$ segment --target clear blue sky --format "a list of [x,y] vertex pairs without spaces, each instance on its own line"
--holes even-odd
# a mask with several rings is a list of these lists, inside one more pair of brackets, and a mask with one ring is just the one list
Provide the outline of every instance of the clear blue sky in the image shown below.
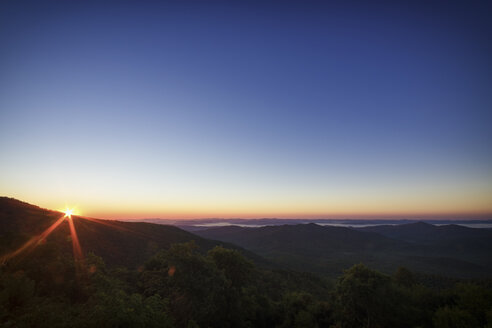
[[75,204],[83,214],[110,217],[227,217],[320,217],[362,215],[489,215],[492,211],[492,14],[490,2],[389,2],[317,2],[221,1],[124,2],[6,1],[0,3],[0,193],[52,208]]

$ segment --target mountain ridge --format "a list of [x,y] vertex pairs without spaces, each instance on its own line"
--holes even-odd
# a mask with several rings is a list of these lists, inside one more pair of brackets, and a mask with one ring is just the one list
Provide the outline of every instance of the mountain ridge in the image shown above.
[[[112,265],[137,266],[159,250],[169,248],[173,243],[195,242],[198,248],[204,252],[218,246],[239,250],[243,255],[261,265],[270,265],[259,256],[238,246],[223,242],[211,241],[174,226],[139,222],[127,222],[89,218],[73,215],[72,220],[84,254],[91,252],[102,257],[107,264]],[[8,197],[0,197],[0,257],[19,249],[33,238],[39,236],[64,215],[63,213],[46,209]],[[52,240],[67,253],[72,251],[71,235],[69,225],[65,219],[46,239]],[[44,241],[38,242],[41,246]]]
[[[489,238],[474,239],[469,236],[475,234],[487,237],[492,235],[492,231],[462,227],[437,227],[423,222],[398,226],[381,226],[382,232],[378,232],[378,227],[362,228],[352,228],[328,226],[322,226],[314,224],[273,226],[257,228],[231,227],[210,228],[193,232],[203,237],[235,243],[273,261],[287,265],[294,269],[301,269],[330,274],[340,273],[346,267],[361,262],[384,272],[392,272],[399,266],[407,266],[416,271],[432,274],[444,273],[459,277],[484,277],[492,275],[492,262],[488,254],[492,251],[492,243],[488,242]],[[400,231],[409,231],[406,235],[418,235],[419,231],[437,231],[440,237],[449,230],[453,236],[460,232],[465,232],[462,238],[441,238],[432,243],[420,241],[416,238],[402,238],[399,234],[382,233],[389,229]]]

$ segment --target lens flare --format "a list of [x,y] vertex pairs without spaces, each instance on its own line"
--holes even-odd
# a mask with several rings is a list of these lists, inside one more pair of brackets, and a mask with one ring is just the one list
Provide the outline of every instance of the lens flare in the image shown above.
[[84,258],[81,246],[80,245],[77,233],[74,225],[74,221],[72,220],[70,216],[68,216],[68,221],[72,242],[73,250],[73,254],[75,262],[76,270],[78,276],[80,276],[83,271],[84,262]]
[[35,248],[49,236],[64,220],[64,216],[56,221],[49,227],[39,235],[33,237],[18,249],[0,258],[0,263],[4,263],[12,258],[17,256],[22,253],[31,251]]
[[11,259],[18,256],[22,253],[26,253],[30,252],[40,244],[64,221],[68,221],[69,228],[72,241],[73,251],[73,255],[77,266],[81,266],[84,260],[83,253],[78,237],[73,220],[72,219],[72,215],[78,214],[74,208],[65,207],[65,209],[59,211],[65,214],[57,220],[50,226],[44,231],[40,234],[31,238],[19,248],[12,252],[7,254],[0,257],[0,263],[5,263]]

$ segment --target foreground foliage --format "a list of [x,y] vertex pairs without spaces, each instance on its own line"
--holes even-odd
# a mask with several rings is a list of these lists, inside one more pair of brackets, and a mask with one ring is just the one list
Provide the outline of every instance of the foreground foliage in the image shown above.
[[217,247],[203,254],[193,242],[173,245],[167,250],[159,252],[148,260],[145,265],[134,270],[127,268],[108,268],[100,257],[89,254],[82,263],[74,263],[72,258],[49,244],[40,248],[32,256],[14,264],[7,264],[0,268],[0,324],[6,327],[288,327],[492,327],[492,290],[486,282],[451,282],[437,277],[425,280],[402,267],[392,276],[388,276],[358,264],[349,269],[334,282],[312,274],[289,271],[259,269],[236,250]]

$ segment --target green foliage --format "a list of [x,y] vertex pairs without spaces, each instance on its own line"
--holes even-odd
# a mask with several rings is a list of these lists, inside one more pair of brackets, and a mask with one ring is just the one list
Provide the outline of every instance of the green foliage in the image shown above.
[[414,274],[411,271],[404,267],[399,267],[393,276],[393,278],[396,284],[400,286],[407,287],[411,287],[415,285],[416,283],[416,278]]
[[456,303],[457,307],[469,313],[476,321],[479,326],[484,326],[487,321],[487,312],[490,308],[492,303],[492,290],[470,283],[459,283],[454,289]]
[[395,312],[393,300],[395,298],[391,286],[391,281],[389,277],[368,268],[361,264],[354,266],[345,272],[339,280],[335,291],[334,298],[338,321],[341,327],[387,327],[393,325],[391,313]]
[[[203,254],[194,242],[174,245],[150,258],[142,269],[108,268],[101,257],[88,253],[82,266],[83,270],[77,274],[73,262],[63,256],[50,257],[57,252],[50,248],[39,251],[36,261],[21,261],[14,267],[3,267],[0,276],[0,325],[7,327],[85,327],[90,326],[113,327],[371,327],[492,327],[492,292],[489,286],[471,282],[454,284],[451,288],[430,288],[419,283],[415,274],[402,268],[390,277],[361,265],[353,266],[339,278],[334,288],[329,280],[311,274],[280,270],[272,271],[259,269],[235,250],[217,247]],[[63,279],[50,279],[51,269],[33,268],[34,264],[44,262],[47,268],[57,267],[63,274]]]
[[[89,326],[114,327],[371,327],[492,327],[492,290],[486,285],[471,282],[454,284],[450,288],[434,287],[448,284],[433,283],[428,287],[421,284],[414,273],[402,268],[390,277],[358,264],[346,271],[338,280],[333,289],[330,280],[310,274],[281,270],[270,271],[259,269],[235,250],[217,247],[203,254],[194,242],[174,245],[150,258],[142,269],[109,268],[101,258],[91,253],[87,254],[80,273],[76,274],[73,262],[62,256],[51,258],[53,251],[41,250],[35,262],[23,261],[15,267],[3,267],[0,282],[0,325],[7,327],[85,327]],[[33,268],[37,262],[44,262],[48,268],[57,266],[65,278],[49,280],[52,270]]]
[[331,322],[332,309],[331,309],[329,304],[325,302],[320,302],[311,295],[306,293],[300,293],[294,292],[292,293],[287,293],[280,304],[282,313],[282,321],[278,327],[326,327],[333,322]]
[[0,281],[0,303],[1,307],[7,311],[14,311],[18,308],[27,305],[31,300],[34,295],[35,282],[26,277],[22,271],[11,274],[6,273],[2,274]]
[[492,328],[492,307],[487,311],[486,315],[487,321],[487,325],[484,327],[488,328]]
[[455,307],[447,306],[440,308],[436,311],[433,319],[434,327],[437,328],[470,328],[479,327],[476,321],[469,312]]
[[80,312],[80,307],[76,305],[71,305],[61,299],[57,299],[42,297],[33,298],[30,306],[26,308],[27,310],[17,314],[15,318],[15,327],[38,327],[42,328],[63,327],[84,327],[83,322],[76,319]]
[[170,310],[178,326],[186,326],[192,317],[201,326],[207,326],[217,318],[221,317],[223,313],[218,305],[225,305],[224,291],[225,287],[225,279],[213,263],[198,253],[195,243],[186,243],[184,244],[175,244],[168,250],[160,253],[151,259],[146,265],[141,275],[141,287],[144,295],[153,295],[157,294],[170,300]]
[[172,327],[172,322],[167,314],[166,302],[158,295],[147,297],[137,294],[128,295],[123,290],[114,290],[109,293],[100,292],[94,295],[88,303],[89,309],[84,314],[84,322],[87,326],[100,327]]
[[17,313],[22,313],[22,310],[28,307],[31,303],[34,295],[35,283],[25,276],[24,272],[16,272],[12,274],[4,273],[0,274],[0,322],[9,323],[14,322]]
[[235,288],[239,288],[243,286],[251,280],[253,268],[253,264],[245,259],[238,251],[234,250],[226,249],[220,246],[218,246],[208,252],[208,256],[213,262],[218,269],[222,271],[228,281],[228,286]]

